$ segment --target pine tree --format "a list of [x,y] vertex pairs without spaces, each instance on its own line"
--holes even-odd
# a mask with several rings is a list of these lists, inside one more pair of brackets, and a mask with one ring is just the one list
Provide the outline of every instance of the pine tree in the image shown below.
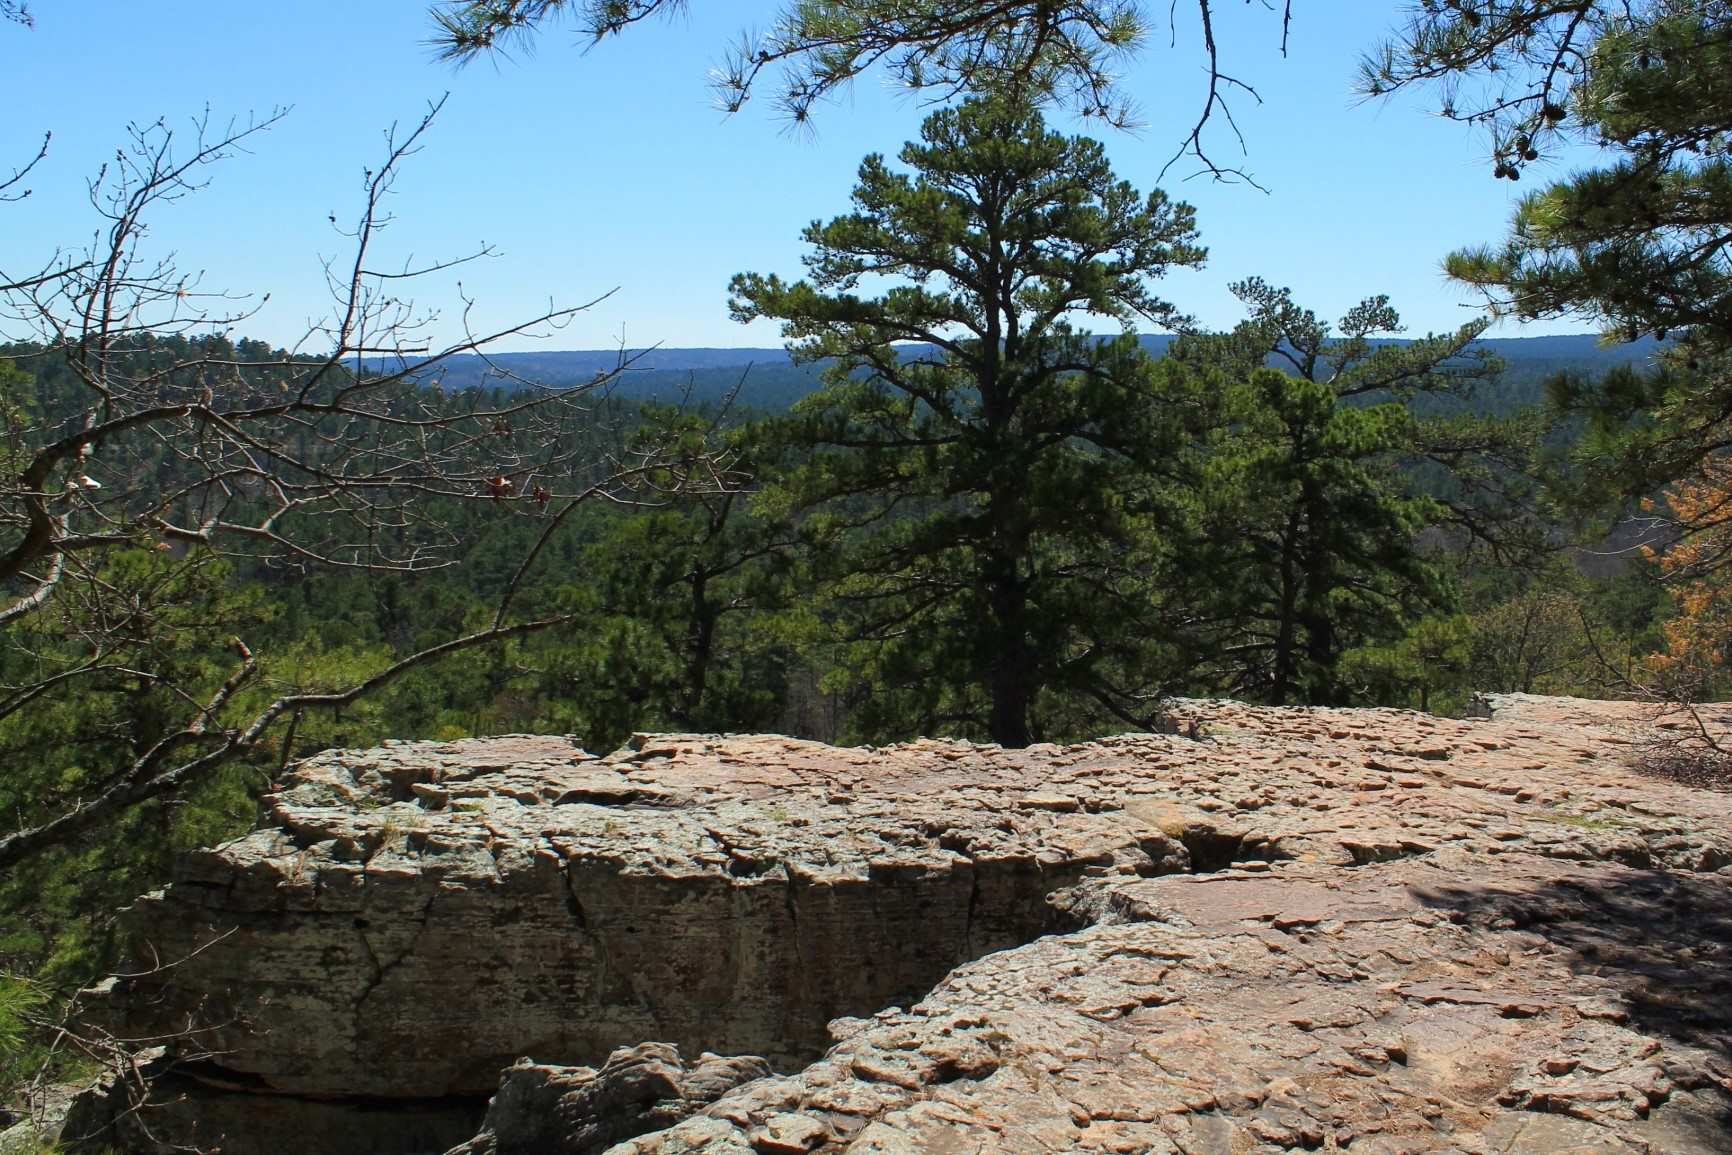
[[[872,723],[887,733],[943,724],[1019,747],[1043,734],[1042,698],[1089,702],[1120,720],[1145,719],[1150,687],[1131,652],[1149,635],[1150,520],[1162,505],[1153,495],[1172,455],[1183,398],[1165,395],[1176,375],[1155,371],[1133,336],[1102,340],[1076,332],[1069,318],[1177,325],[1183,317],[1147,283],[1174,265],[1201,264],[1192,210],[1157,191],[1145,197],[1114,178],[1098,142],[1048,132],[1038,111],[994,98],[936,112],[902,153],[903,173],[875,154],[862,162],[852,213],[807,228],[809,280],[789,284],[774,275],[743,274],[731,286],[737,319],[778,318],[798,359],[831,359],[826,388],[803,403],[780,433],[809,452],[778,489],[782,502],[814,512],[806,524],[834,561],[832,591],[845,608],[857,655],[885,689],[914,696],[913,715]],[[900,281],[877,297],[857,294],[862,278],[884,276]]]
[[1581,450],[1594,478],[1616,482],[1626,495],[1645,496],[1660,482],[1702,474],[1732,440],[1732,136],[1732,5],[1724,0],[1597,0],[1576,4],[1455,0],[1421,5],[1407,34],[1367,64],[1365,90],[1374,94],[1417,83],[1442,83],[1447,114],[1490,127],[1496,176],[1514,180],[1566,140],[1599,145],[1607,163],[1550,183],[1522,201],[1503,245],[1460,251],[1447,261],[1450,274],[1487,292],[1497,312],[1523,319],[1570,317],[1597,321],[1611,340],[1632,341],[1645,333],[1672,340],[1663,365],[1648,373],[1617,372],[1601,382],[1560,379],[1553,398],[1566,411],[1583,411],[1595,418]]
[[[1182,40],[1202,58],[1195,112],[1175,160],[1187,155],[1218,180],[1250,179],[1241,169],[1216,161],[1206,137],[1210,124],[1231,123],[1233,97],[1261,98],[1243,70],[1226,68],[1216,26],[1220,0],[1150,11],[1140,0],[792,0],[740,35],[737,44],[710,73],[720,108],[734,113],[767,87],[779,112],[793,123],[806,123],[821,102],[837,97],[853,80],[876,68],[901,87],[941,99],[997,94],[1038,102],[1053,101],[1118,129],[1134,126],[1137,115],[1121,84],[1121,70],[1147,46],[1162,39],[1176,47]],[[432,42],[442,57],[459,62],[536,40],[564,22],[595,44],[656,20],[683,13],[686,0],[440,0],[431,7]],[[1266,26],[1285,57],[1294,0],[1267,4]],[[1171,25],[1157,37],[1161,15]]]
[[1399,345],[1376,340],[1401,332],[1400,318],[1384,296],[1367,298],[1332,326],[1292,301],[1291,293],[1254,278],[1232,286],[1252,316],[1229,334],[1186,337],[1173,349],[1173,360],[1196,369],[1213,365],[1237,366],[1203,466],[1201,489],[1206,514],[1187,572],[1197,581],[1191,600],[1214,608],[1209,628],[1222,632],[1212,650],[1228,691],[1276,703],[1338,704],[1348,695],[1337,670],[1343,656],[1356,647],[1391,643],[1417,616],[1447,604],[1446,585],[1419,546],[1420,531],[1441,521],[1446,511],[1438,501],[1411,492],[1397,465],[1420,444],[1421,426],[1405,403],[1418,394],[1455,393],[1485,378],[1497,365],[1471,347],[1483,323]]

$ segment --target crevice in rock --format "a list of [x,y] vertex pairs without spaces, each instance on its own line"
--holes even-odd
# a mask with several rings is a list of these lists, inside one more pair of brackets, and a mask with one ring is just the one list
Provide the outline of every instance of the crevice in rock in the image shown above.
[[183,1060],[174,1062],[172,1074],[194,1080],[203,1085],[229,1091],[281,1094],[269,1082],[257,1073],[230,1069],[213,1060]]
[[797,949],[800,942],[798,905],[796,893],[796,888],[801,884],[795,873],[783,863],[784,885],[784,904],[791,935]]
[[1213,827],[1187,826],[1177,837],[1185,847],[1190,861],[1189,873],[1199,874],[1216,873],[1249,861],[1270,862],[1268,842],[1251,839],[1244,834]]
[[627,788],[598,790],[581,788],[569,789],[551,800],[551,806],[590,805],[616,810],[665,810],[678,808],[681,804],[680,798],[670,796],[664,797],[648,790]]
[[[964,941],[964,949],[971,959],[979,957],[983,952],[978,949],[976,934],[976,923],[982,897],[979,863],[970,857],[969,867],[970,879],[970,890],[965,920]],[[1042,900],[1050,907],[1049,897]]]
[[[573,926],[593,948],[595,961],[594,988],[602,1002],[634,1007],[647,1010],[651,1009],[646,995],[634,978],[630,966],[620,966],[613,957],[608,930],[586,908],[580,895],[580,884],[576,874],[582,862],[569,858],[562,864],[561,873],[566,894],[566,906],[571,915]],[[623,928],[628,933],[635,933],[636,928],[629,925]]]
[[1353,866],[1365,866],[1408,858],[1423,857],[1434,852],[1436,847],[1410,839],[1400,839],[1389,841],[1353,838],[1342,838],[1338,844],[1351,856]]
[[561,871],[565,879],[565,905],[575,927],[581,931],[587,932],[589,928],[588,917],[577,895],[571,879],[569,868]]
[[369,981],[357,995],[352,1006],[354,1020],[354,1046],[362,1046],[363,1034],[359,1020],[369,999],[395,970],[415,954],[417,946],[430,920],[436,895],[429,897],[422,907],[414,933],[406,947],[393,959],[382,961],[367,934],[371,924],[367,918],[357,916],[353,919],[352,926],[372,967],[373,973]]
[[452,1094],[410,1097],[365,1094],[317,1095],[261,1086],[257,1076],[208,1062],[178,1062],[149,1074],[149,1099],[139,1103],[134,1087],[106,1081],[79,1098],[68,1115],[63,1140],[73,1140],[71,1149],[132,1152],[256,1150],[260,1131],[295,1136],[295,1149],[313,1152],[346,1151],[444,1151],[475,1134],[487,1112],[491,1094]]

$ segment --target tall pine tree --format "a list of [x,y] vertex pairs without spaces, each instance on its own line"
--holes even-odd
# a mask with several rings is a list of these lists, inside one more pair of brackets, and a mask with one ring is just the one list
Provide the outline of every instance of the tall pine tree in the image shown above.
[[1605,162],[1540,187],[1521,202],[1504,244],[1460,251],[1447,261],[1450,274],[1485,290],[1497,312],[1522,319],[1567,317],[1598,322],[1610,340],[1631,341],[1645,334],[1672,340],[1662,364],[1649,373],[1616,372],[1599,381],[1560,379],[1553,397],[1562,407],[1594,416],[1582,448],[1589,480],[1614,481],[1626,495],[1649,496],[1660,482],[1681,478],[1710,481],[1732,440],[1732,4],[1724,0],[1586,0],[1580,3],[1449,2],[1418,5],[1408,32],[1367,63],[1363,88],[1373,95],[1420,83],[1441,83],[1446,113],[1491,129],[1496,176],[1515,180],[1564,142],[1598,145]]
[[[831,359],[826,389],[806,400],[781,432],[808,451],[779,487],[782,501],[809,510],[808,529],[826,545],[856,664],[879,681],[879,702],[898,699],[897,718],[864,713],[869,731],[904,734],[939,725],[1018,747],[1037,740],[1085,702],[1122,722],[1147,720],[1154,689],[1136,651],[1155,635],[1147,579],[1156,564],[1148,520],[1158,515],[1160,479],[1173,456],[1183,398],[1165,390],[1178,377],[1155,370],[1133,336],[1104,340],[1077,331],[1072,322],[1176,325],[1182,317],[1148,285],[1172,266],[1202,263],[1191,207],[1115,179],[1098,142],[1049,132],[1038,112],[1020,102],[991,98],[936,112],[901,154],[902,172],[875,154],[861,164],[852,213],[807,228],[809,279],[790,284],[773,275],[743,274],[731,285],[735,317],[780,319],[796,358]],[[876,297],[858,293],[863,279],[893,279]]]
[[1214,608],[1204,622],[1221,640],[1208,649],[1225,690],[1274,703],[1338,704],[1348,696],[1338,673],[1342,656],[1355,647],[1394,640],[1423,611],[1443,604],[1446,588],[1419,546],[1420,532],[1445,517],[1442,504],[1413,492],[1398,466],[1403,455],[1423,450],[1422,428],[1407,404],[1415,395],[1460,392],[1495,370],[1495,362],[1471,347],[1484,323],[1406,343],[1379,341],[1402,331],[1399,316],[1384,296],[1367,298],[1332,326],[1293,301],[1290,292],[1253,278],[1232,286],[1251,316],[1228,334],[1187,337],[1174,348],[1172,359],[1195,369],[1236,367],[1202,464],[1203,531],[1191,546],[1192,603]]

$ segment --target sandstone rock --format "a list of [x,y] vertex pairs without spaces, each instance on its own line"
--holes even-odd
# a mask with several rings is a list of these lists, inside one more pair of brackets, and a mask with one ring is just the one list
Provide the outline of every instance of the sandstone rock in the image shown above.
[[[112,1125],[114,1114],[101,1108],[112,1099],[113,1077],[105,1075],[94,1081],[49,1084],[28,1089],[28,1098],[16,1107],[0,1107],[0,1155],[35,1155],[52,1150],[63,1135],[71,1145],[88,1132],[106,1129]],[[147,1068],[154,1055],[148,1052],[139,1056],[139,1065]]]
[[825,1145],[830,1138],[830,1132],[823,1124],[807,1116],[785,1113],[768,1116],[763,1125],[752,1132],[750,1139],[753,1149],[763,1155],[801,1155]]
[[[1185,732],[1016,751],[946,741],[849,750],[772,737],[640,736],[618,754],[596,759],[558,738],[508,738],[325,753],[294,768],[255,834],[192,858],[177,884],[139,901],[127,920],[135,956],[184,962],[116,987],[105,1013],[128,1036],[162,1035],[196,1020],[213,1059],[188,1070],[153,1124],[168,1139],[212,1134],[208,1119],[276,1116],[250,1133],[222,1126],[230,1155],[281,1149],[298,1106],[445,1122],[446,1147],[471,1134],[501,1069],[520,1056],[607,1071],[610,1052],[656,1038],[689,1053],[760,1053],[785,1074],[743,1085],[682,1122],[616,1144],[616,1153],[844,1151],[1262,1151],[1266,1149],[1724,1151],[1732,923],[1732,878],[1704,871],[1732,862],[1732,798],[1638,777],[1623,766],[1643,720],[1636,706],[1503,696],[1489,701],[1490,719],[1454,721],[1401,711],[1266,709],[1230,703],[1181,703]],[[598,1093],[596,1079],[532,1067],[516,1077],[537,1102]],[[376,1131],[303,1151],[424,1150]]]
[[[785,1116],[790,1106],[840,1135],[893,1134],[909,1150],[974,1150],[962,1138],[995,1151],[1254,1151],[1337,1149],[1407,1151],[1645,1151],[1697,1155],[1729,1149],[1726,1045],[1732,1010],[1715,995],[1727,977],[1723,965],[1697,972],[1665,960],[1668,949],[1722,936],[1726,909],[1694,931],[1666,911],[1690,909],[1708,895],[1694,879],[1658,883],[1624,867],[1535,862],[1520,880],[1466,881],[1466,863],[1406,861],[1332,881],[1316,867],[1292,867],[1271,878],[1162,878],[1127,884],[1167,919],[1055,936],[963,966],[922,1002],[847,1038],[808,1070],[750,1090]],[[1642,941],[1620,965],[1594,967],[1590,978],[1642,1011],[1625,1026],[1581,1018],[1571,998],[1584,977],[1581,944],[1619,936]],[[1339,914],[1312,933],[1281,933],[1268,913],[1311,901],[1313,887],[1337,886]],[[735,1137],[723,1132],[703,1141],[679,1126],[621,1147],[634,1155],[704,1152]],[[977,1046],[994,1057],[963,1076],[944,1057]],[[851,1084],[874,1092],[868,1111],[836,1112]],[[1665,995],[1694,1009],[1689,1031],[1652,1001]],[[1498,928],[1514,909],[1526,910],[1545,933]],[[704,1123],[728,1116],[743,1136],[759,1121],[730,1115],[725,1098]],[[1667,1072],[1661,1055],[1693,1073],[1681,1081]],[[859,1140],[819,1148],[854,1153]],[[1583,906],[1584,893],[1608,896],[1609,902]]]
[[[451,1151],[449,1155],[596,1155],[622,1140],[673,1125],[740,1084],[771,1074],[767,1062],[757,1057],[726,1058],[705,1054],[690,1068],[681,1059],[676,1048],[655,1042],[615,1051],[599,1069],[546,1066],[524,1059],[506,1071],[477,1137]],[[800,1116],[789,1116],[795,1128],[818,1126]]]

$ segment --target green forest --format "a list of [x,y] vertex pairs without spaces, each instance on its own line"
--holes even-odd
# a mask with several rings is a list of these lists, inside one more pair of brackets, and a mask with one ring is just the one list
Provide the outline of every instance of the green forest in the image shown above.
[[[1205,261],[1210,238],[1180,194],[1120,180],[1099,142],[1048,123],[1097,55],[1009,43],[970,5],[982,45],[1036,53],[1022,87],[982,64],[906,143],[863,158],[850,202],[813,206],[801,275],[743,270],[724,290],[733,317],[780,324],[789,359],[760,365],[638,366],[629,354],[574,372],[538,355],[493,357],[469,339],[427,354],[397,336],[396,288],[355,275],[328,347],[277,348],[233,322],[167,320],[181,281],[135,256],[145,219],[192,163],[141,127],[109,192],[111,229],[91,253],[5,286],[11,311],[34,322],[0,349],[0,579],[0,1088],[41,1069],[44,1017],[110,963],[110,913],[167,876],[177,852],[244,833],[285,765],[326,748],[510,733],[562,733],[605,753],[639,732],[773,732],[853,745],[944,735],[1017,747],[1165,728],[1173,698],[1228,697],[1277,706],[1385,706],[1461,715],[1479,692],[1712,698],[1726,690],[1720,583],[1729,386],[1732,17],[1718,4],[1594,5],[1596,38],[1564,88],[1487,112],[1499,178],[1513,178],[1560,132],[1611,142],[1615,160],[1535,192],[1503,244],[1450,256],[1450,274],[1491,292],[1504,316],[1591,318],[1607,335],[1595,346],[1487,341],[1491,314],[1452,331],[1415,336],[1376,284],[1342,317],[1318,316],[1301,286],[1239,280],[1240,323],[1211,330],[1163,293],[1162,276]],[[1491,52],[1528,53],[1547,6],[1425,4],[1413,36],[1366,60],[1369,96],[1473,71]],[[517,6],[473,4],[448,28],[460,52],[483,52]],[[406,136],[377,170],[355,233],[364,247]],[[801,82],[821,86],[859,61],[830,56]],[[247,139],[245,130],[197,145],[208,161]],[[964,41],[927,68],[967,69]]]
[[[868,159],[851,214],[809,229],[811,281],[742,275],[732,287],[735,312],[784,319],[808,392],[777,412],[693,388],[664,406],[607,387],[630,369],[553,391],[584,409],[546,444],[536,391],[507,382],[458,388],[408,377],[382,384],[374,412],[435,422],[450,451],[485,477],[416,498],[414,518],[377,518],[363,551],[318,560],[332,511],[308,512],[277,549],[230,550],[162,528],[196,522],[209,494],[210,460],[147,433],[116,435],[82,460],[97,512],[131,494],[174,494],[102,551],[98,600],[62,604],[13,632],[6,683],[21,689],[101,657],[114,671],[84,675],[75,694],[44,693],[0,722],[14,771],[3,784],[8,812],[66,807],[159,743],[230,675],[234,638],[258,656],[227,708],[246,716],[284,693],[337,693],[408,657],[485,626],[509,586],[516,616],[558,625],[431,662],[337,708],[307,711],[199,780],[127,809],[127,827],[9,874],[7,902],[32,912],[5,943],[9,966],[38,972],[60,952],[84,962],[84,937],[184,847],[244,831],[275,767],[323,748],[504,733],[569,733],[604,753],[636,731],[773,732],[853,744],[944,734],[1021,746],[1161,727],[1164,699],[1227,695],[1270,704],[1374,704],[1459,712],[1475,690],[1603,694],[1655,645],[1663,600],[1650,567],[1626,550],[1609,565],[1583,565],[1567,549],[1606,521],[1562,508],[1546,485],[1570,474],[1567,421],[1534,404],[1546,379],[1602,376],[1599,365],[1538,360],[1512,379],[1474,322],[1453,333],[1399,341],[1400,314],[1378,295],[1331,323],[1257,279],[1236,285],[1247,319],[1229,332],[1200,332],[1150,288],[1162,270],[1205,254],[1187,205],[1116,183],[1097,143],[1051,132],[1037,110],[979,101],[933,116],[899,160]],[[104,350],[104,376],[176,401],[226,377],[235,400],[299,389],[326,366],[256,341],[144,334]],[[86,420],[85,368],[57,349],[5,347],[14,435],[65,435]],[[545,496],[565,461],[618,464],[640,455],[654,466],[577,502]],[[867,256],[912,278],[952,277],[955,293],[897,290],[874,300],[845,292]],[[1079,309],[1181,331],[1159,345],[1075,330],[1066,315]],[[949,263],[959,259],[1018,292],[982,295]],[[328,418],[296,431],[295,456],[316,458]],[[437,534],[449,546],[436,565],[398,564]],[[386,378],[366,365],[335,390]],[[990,202],[971,191],[997,179],[1009,193]],[[940,227],[949,252],[927,255]]]

